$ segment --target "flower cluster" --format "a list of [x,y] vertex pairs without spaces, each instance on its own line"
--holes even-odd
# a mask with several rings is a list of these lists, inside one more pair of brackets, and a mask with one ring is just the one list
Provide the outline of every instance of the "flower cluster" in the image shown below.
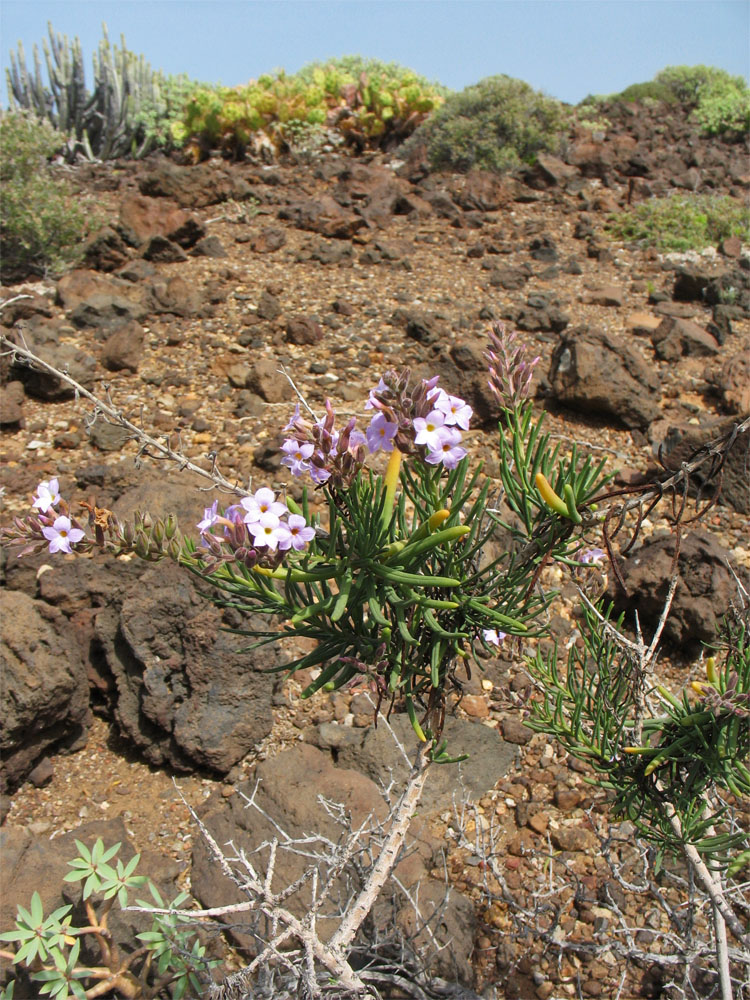
[[335,429],[335,413],[329,399],[325,401],[325,417],[313,422],[301,418],[299,404],[284,431],[295,435],[284,441],[281,449],[284,453],[283,464],[290,468],[293,475],[298,476],[309,473],[315,485],[322,485],[328,482],[339,488],[347,486],[362,467],[366,454],[366,437],[356,429],[356,418],[351,418],[341,432]]
[[364,408],[375,411],[364,435],[356,429],[356,418],[352,418],[340,434],[334,428],[335,414],[327,399],[325,417],[313,423],[301,418],[298,405],[286,431],[295,434],[284,441],[281,449],[284,454],[282,461],[296,477],[308,472],[316,484],[347,485],[362,466],[367,453],[390,452],[395,448],[405,454],[417,455],[428,464],[454,468],[467,452],[461,445],[461,430],[468,430],[473,410],[464,400],[437,387],[438,376],[423,381],[411,389],[409,369],[399,373],[387,371],[370,394]]
[[239,561],[250,567],[257,565],[277,567],[288,550],[302,551],[314,537],[314,528],[308,525],[302,515],[291,513],[285,504],[277,500],[274,492],[268,488],[262,488],[226,508],[222,514],[218,512],[218,499],[209,507],[204,509],[204,518],[197,524],[203,546],[211,552],[213,565],[220,561]]
[[491,349],[484,355],[489,363],[489,387],[503,407],[512,409],[529,397],[534,368],[540,360],[538,356],[529,361],[526,356],[526,350],[522,344],[516,343],[517,333],[507,331],[503,323],[499,322],[493,324],[489,334]]
[[406,369],[399,374],[393,371],[386,372],[370,394],[365,408],[377,410],[365,434],[371,451],[398,449],[406,454],[417,454],[428,464],[454,468],[467,453],[461,444],[461,430],[468,430],[473,410],[463,399],[451,395],[437,386],[438,376],[424,380],[411,389],[409,385],[410,371]]
[[19,553],[19,557],[38,551],[47,546],[50,553],[71,553],[74,546],[88,542],[85,532],[78,520],[71,516],[67,505],[60,495],[58,478],[52,478],[38,484],[32,507],[35,513],[24,519],[15,517],[12,528],[4,529],[2,536],[12,544],[21,544],[26,543],[26,547]]

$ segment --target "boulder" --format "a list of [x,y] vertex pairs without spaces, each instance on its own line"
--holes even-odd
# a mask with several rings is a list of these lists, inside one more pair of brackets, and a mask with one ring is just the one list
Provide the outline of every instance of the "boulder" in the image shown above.
[[3,715],[0,721],[0,755],[3,765],[0,777],[0,791],[16,787],[24,781],[38,760],[52,748],[72,748],[84,744],[89,723],[89,691],[85,668],[70,628],[61,612],[21,592],[2,588],[0,592],[0,616],[3,626],[0,642],[0,675],[2,686]]
[[[677,566],[678,583],[670,614],[663,633],[663,640],[686,658],[695,656],[700,644],[713,641],[719,624],[737,595],[737,582],[727,566],[729,553],[710,533],[695,530],[682,539]],[[626,612],[625,626],[633,626],[633,612],[637,610],[641,626],[647,634],[654,629],[661,615],[669,585],[675,548],[675,539],[671,533],[659,533],[646,540],[643,545],[632,551],[619,567],[628,591],[625,595],[614,579],[610,582],[608,596],[613,600],[615,614]]]
[[205,235],[205,227],[194,219],[183,209],[166,201],[137,194],[129,194],[121,202],[119,217],[119,228],[125,239],[132,246],[141,247],[155,237],[169,240],[184,248],[192,246]]
[[342,239],[349,239],[361,229],[367,227],[367,221],[362,217],[344,210],[331,196],[325,195],[318,199],[308,199],[295,202],[278,210],[278,219],[290,221],[296,228],[315,232],[328,237]]
[[[125,595],[120,612],[112,606],[100,610],[95,629],[118,692],[114,716],[123,735],[134,743],[151,763],[190,771],[199,766],[223,775],[269,733],[272,724],[270,679],[261,673],[280,665],[284,658],[276,647],[267,646],[249,653],[241,653],[242,640],[225,632],[229,622],[220,611],[199,595],[189,573],[166,561],[149,570]],[[236,614],[231,623],[241,627],[242,619]]]
[[0,387],[0,426],[7,426],[20,424],[23,419],[23,405],[25,394],[23,383],[19,381],[12,381]]
[[143,328],[140,324],[134,321],[130,321],[110,336],[103,345],[101,360],[102,364],[110,371],[128,370],[134,373],[137,372],[143,352],[145,336]]
[[[729,418],[724,418],[717,421],[706,422],[701,427],[688,424],[670,426],[664,431],[661,452],[662,460],[668,468],[678,470],[683,462],[689,462],[704,445],[731,433],[740,421]],[[727,452],[720,479],[714,477],[714,486],[721,482],[720,501],[738,512],[750,514],[750,429],[738,435]],[[692,487],[705,486],[710,496],[711,486],[705,483],[704,478],[714,463],[709,459],[691,475]]]
[[719,352],[719,345],[715,338],[700,326],[688,319],[665,317],[651,335],[657,357],[663,360],[674,361],[685,355],[690,356],[710,356]]
[[566,406],[582,412],[612,415],[629,428],[644,428],[659,415],[660,382],[657,375],[638,353],[621,339],[596,328],[581,327],[565,332],[552,357],[549,378],[555,397]]

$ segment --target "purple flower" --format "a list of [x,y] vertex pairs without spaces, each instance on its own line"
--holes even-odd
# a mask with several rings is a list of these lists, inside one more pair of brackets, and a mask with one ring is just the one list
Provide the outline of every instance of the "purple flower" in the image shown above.
[[217,498],[210,507],[204,509],[204,517],[202,521],[198,523],[197,527],[201,534],[208,531],[214,524],[219,516],[217,512],[218,502]]
[[314,445],[311,443],[301,443],[295,439],[288,439],[281,445],[281,451],[285,453],[285,457],[281,460],[281,464],[287,466],[294,476],[300,476],[309,469],[309,459],[312,455],[314,451]]
[[297,403],[293,414],[287,426],[283,428],[283,432],[290,432],[294,430],[297,422],[300,418],[300,408],[299,403]]
[[445,424],[449,426],[456,425],[467,431],[474,410],[461,398],[450,395],[440,388],[437,395],[430,398],[433,408],[445,414]]
[[392,451],[394,447],[393,439],[398,431],[398,424],[393,422],[389,422],[383,413],[379,412],[372,420],[366,432],[366,440],[370,451],[374,453],[381,449],[385,451]]
[[437,445],[429,450],[425,460],[429,464],[433,465],[442,464],[448,469],[453,469],[466,456],[467,451],[459,445],[461,438],[460,432],[452,428],[441,427]]
[[577,555],[577,560],[580,564],[585,565],[597,564],[603,560],[606,554],[602,549],[595,547],[584,550]]
[[278,517],[287,513],[286,505],[275,500],[275,493],[269,488],[265,487],[260,489],[252,496],[244,498],[239,502],[246,512],[244,522],[249,525],[256,523],[264,515],[268,513]]
[[291,514],[288,519],[288,536],[279,541],[279,548],[282,550],[293,548],[298,551],[303,550],[307,543],[313,539],[315,535],[315,531],[313,527],[307,525],[304,518],[300,515]]
[[363,407],[367,410],[375,408],[378,408],[378,402],[374,399],[373,394],[388,391],[388,387],[382,377],[381,377],[376,387],[372,390],[370,392],[368,400]]
[[317,485],[322,485],[326,483],[331,476],[331,472],[314,464],[312,464],[309,471],[313,482]]
[[62,552],[71,553],[71,546],[76,544],[85,537],[84,531],[78,528],[72,527],[70,519],[65,516],[58,516],[53,525],[42,528],[43,536],[50,542],[49,549],[50,553]]
[[289,532],[287,526],[281,523],[278,516],[269,510],[259,515],[256,521],[248,522],[248,530],[254,535],[254,545],[258,547],[267,547],[273,551],[279,546],[280,541],[285,540]]
[[430,450],[438,449],[442,443],[441,432],[446,422],[444,413],[434,408],[424,418],[418,417],[413,420],[413,425],[416,431],[415,445],[424,445]]
[[48,481],[42,481],[38,484],[37,491],[37,496],[34,500],[33,507],[39,509],[42,513],[46,513],[49,509],[55,507],[60,501],[58,478],[53,478]]
[[484,629],[482,634],[485,642],[498,646],[499,646],[506,637],[506,633],[492,629]]

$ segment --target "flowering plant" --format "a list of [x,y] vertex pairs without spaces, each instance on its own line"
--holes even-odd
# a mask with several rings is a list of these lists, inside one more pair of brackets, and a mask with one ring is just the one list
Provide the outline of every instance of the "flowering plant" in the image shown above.
[[[148,559],[172,558],[214,586],[217,604],[259,613],[269,624],[236,629],[255,646],[295,637],[313,641],[314,647],[277,670],[317,670],[302,696],[352,683],[369,684],[378,702],[402,703],[423,746],[367,886],[333,938],[327,967],[334,970],[392,869],[420,795],[429,761],[451,762],[441,738],[448,695],[461,689],[461,674],[490,646],[543,633],[545,611],[556,594],[539,586],[545,566],[555,561],[570,565],[578,579],[606,556],[591,537],[602,532],[610,560],[609,518],[623,525],[630,510],[656,503],[667,490],[683,490],[699,459],[628,503],[598,512],[597,506],[618,493],[604,495],[605,467],[553,443],[529,400],[533,367],[520,346],[498,323],[490,334],[489,385],[501,403],[499,450],[504,510],[491,505],[489,481],[481,482],[481,466],[471,472],[461,432],[470,429],[471,407],[438,387],[437,377],[413,382],[409,371],[385,373],[365,403],[373,413],[363,433],[352,418],[339,430],[330,401],[322,418],[297,407],[286,429],[282,463],[296,477],[310,477],[316,493],[303,489],[300,502],[264,487],[251,494],[235,488],[236,501],[221,510],[218,499],[205,509],[196,540],[182,535],[173,516],[155,521],[145,513],[122,525],[111,511],[84,502],[80,521],[61,497],[56,478],[39,483],[31,514],[0,531],[0,536],[27,552],[48,547],[51,552],[87,551],[95,546]],[[745,618],[733,628],[722,668],[709,661],[706,680],[678,699],[652,681],[654,657],[676,584],[675,576],[651,646],[628,640],[606,610],[593,604],[583,592],[582,648],[572,647],[566,669],[560,670],[556,651],[527,658],[526,665],[542,694],[529,725],[553,736],[573,755],[590,761],[618,806],[656,846],[660,856],[680,850],[710,900],[714,912],[723,997],[730,997],[726,928],[745,946],[749,937],[728,902],[722,882],[702,860],[733,873],[749,858],[746,832],[718,829],[727,816],[720,790],[747,795],[750,779],[746,766],[749,674]],[[214,469],[208,474],[166,447],[165,453],[226,489],[233,489]],[[150,447],[157,444],[114,411],[107,411]],[[388,454],[384,475],[366,464],[369,455]],[[489,556],[491,541],[510,536],[510,544]]]

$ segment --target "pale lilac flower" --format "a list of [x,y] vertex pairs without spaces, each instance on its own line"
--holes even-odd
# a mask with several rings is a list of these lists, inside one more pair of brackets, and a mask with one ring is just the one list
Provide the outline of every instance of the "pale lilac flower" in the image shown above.
[[313,539],[315,535],[314,527],[308,526],[303,516],[294,514],[291,514],[288,519],[288,536],[279,541],[279,548],[283,550],[291,548],[300,551],[305,547],[307,543]]
[[440,389],[437,397],[430,400],[436,410],[442,412],[445,416],[445,424],[449,426],[456,425],[467,431],[473,414],[472,407],[459,397],[453,396]]
[[217,498],[210,507],[204,509],[204,517],[202,521],[198,523],[197,528],[201,534],[208,531],[214,524],[219,516],[217,512],[218,502]]
[[43,536],[50,542],[49,549],[50,553],[62,552],[71,553],[71,545],[75,545],[85,537],[84,530],[72,527],[70,519],[65,516],[58,516],[53,525],[42,528]]
[[448,469],[454,469],[466,455],[467,451],[459,445],[461,438],[461,433],[453,428],[443,427],[440,431],[437,445],[429,450],[425,460],[429,464],[433,465],[442,464]]
[[269,510],[259,515],[258,519],[252,523],[247,522],[249,531],[254,537],[254,545],[258,547],[267,547],[273,551],[278,547],[280,540],[284,539],[289,531],[286,525],[282,525],[277,515]]
[[413,420],[413,425],[416,431],[415,442],[416,445],[424,445],[429,449],[438,449],[441,445],[441,432],[446,422],[444,413],[436,409],[432,409],[424,418],[418,417]]
[[290,432],[294,430],[297,422],[300,418],[300,407],[299,403],[297,403],[293,414],[287,426],[283,428],[283,432]]
[[57,478],[53,478],[48,481],[43,481],[38,484],[37,491],[37,495],[32,506],[39,509],[42,513],[46,513],[49,509],[54,507],[60,502],[59,485]]
[[363,405],[366,410],[377,408],[378,404],[373,398],[373,393],[383,392],[388,390],[388,387],[382,377],[381,377],[376,387],[370,391],[368,401]]
[[577,557],[577,560],[580,564],[585,565],[597,564],[603,560],[606,554],[602,549],[595,547],[586,549],[579,553]]
[[312,464],[309,470],[311,478],[316,485],[322,485],[327,482],[331,475],[330,471],[328,470]]
[[506,633],[492,629],[483,629],[483,638],[487,643],[499,646],[506,637]]
[[285,457],[281,460],[281,464],[287,466],[294,476],[299,476],[308,471],[309,467],[309,459],[312,455],[314,451],[314,446],[311,442],[301,443],[295,439],[288,439],[281,445],[281,451],[285,452]]
[[255,523],[265,514],[270,513],[278,518],[287,513],[286,505],[275,500],[275,493],[269,488],[265,487],[260,489],[252,496],[243,498],[240,503],[246,512],[244,519],[245,523],[249,525]]
[[394,447],[393,439],[398,431],[398,424],[394,422],[389,422],[383,413],[379,412],[372,420],[366,431],[366,439],[370,452],[376,452],[380,449],[387,451],[392,451]]

